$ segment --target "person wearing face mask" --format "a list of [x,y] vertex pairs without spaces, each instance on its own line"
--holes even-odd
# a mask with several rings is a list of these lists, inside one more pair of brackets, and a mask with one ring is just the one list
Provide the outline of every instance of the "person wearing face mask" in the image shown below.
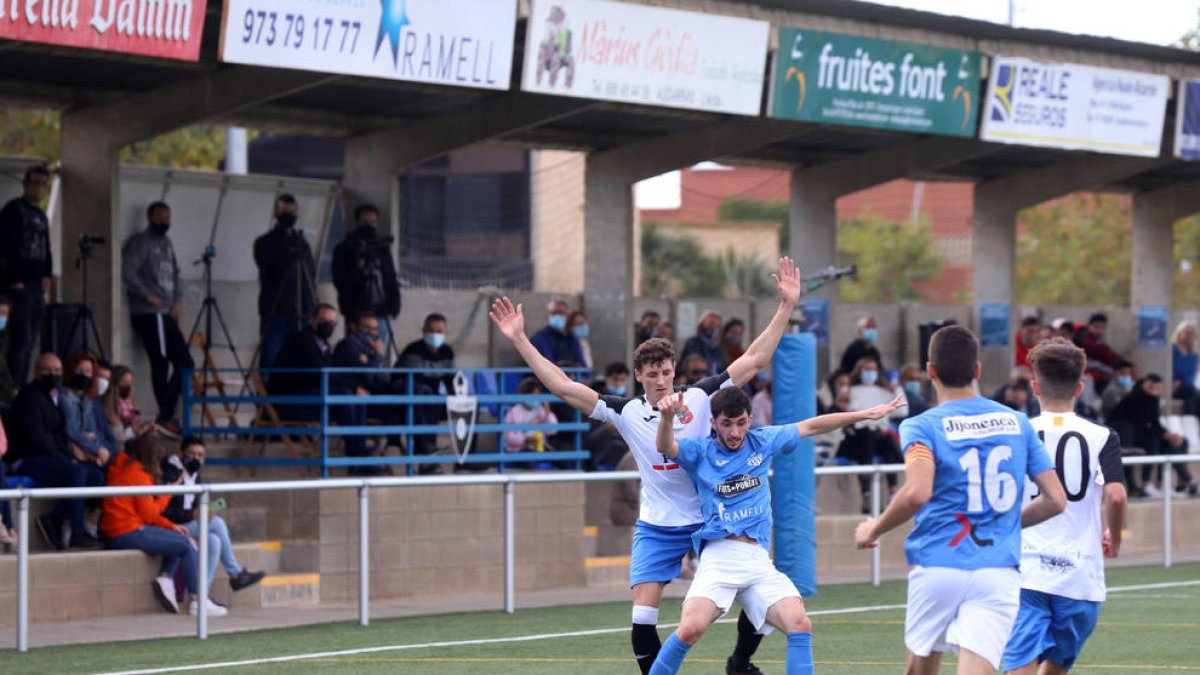
[[380,319],[378,338],[385,347],[391,345],[391,324],[387,319],[396,320],[401,310],[401,295],[394,262],[388,244],[393,239],[380,237],[377,232],[380,216],[378,208],[368,203],[357,207],[354,212],[355,228],[334,248],[331,270],[339,307],[348,323],[361,313],[370,313]]
[[102,428],[97,426],[93,409],[96,405],[97,380],[94,376],[97,369],[96,361],[87,353],[77,353],[68,360],[65,370],[68,375],[60,389],[60,406],[65,417],[67,436],[78,459],[92,462],[101,467],[107,464],[116,450],[116,440],[106,422]]
[[582,360],[578,362],[586,371],[581,378],[585,381],[591,381],[592,377],[591,370],[593,366],[592,354],[589,341],[590,329],[586,314],[580,310],[575,310],[568,315],[568,328],[577,340],[580,346]]
[[45,308],[45,295],[49,293],[53,271],[49,222],[41,206],[50,184],[50,171],[45,165],[31,167],[24,172],[22,196],[10,200],[0,211],[0,291],[7,293],[12,304],[7,329],[10,333],[6,355],[8,370],[19,386],[27,381],[30,363],[35,350]]
[[[420,395],[445,395],[454,393],[453,373],[445,371],[456,369],[454,349],[446,341],[447,319],[441,313],[431,313],[425,317],[422,329],[422,338],[411,342],[403,349],[395,365],[398,368],[442,372],[412,373],[412,393]],[[413,424],[426,425],[440,424],[445,418],[445,405],[414,405],[413,414]],[[437,437],[433,435],[417,435],[414,440],[416,454],[428,455],[437,452]],[[399,393],[408,393],[408,374],[396,373],[392,379]],[[420,466],[420,473],[440,473],[442,469],[440,465],[433,464]],[[398,423],[407,423],[407,408],[398,408]]]
[[1104,418],[1108,419],[1112,412],[1126,395],[1130,393],[1134,386],[1133,365],[1130,361],[1121,361],[1116,364],[1113,370],[1113,378],[1102,393],[1102,411]]
[[685,373],[684,362],[689,356],[696,355],[700,356],[704,362],[707,376],[712,376],[724,371],[728,365],[724,348],[721,343],[720,332],[722,324],[722,317],[715,312],[710,311],[704,313],[698,322],[696,335],[688,339],[680,353],[677,370]]
[[[896,437],[892,432],[890,422],[902,420],[906,414],[906,406],[902,406],[886,417],[858,423],[845,429],[846,436],[838,451],[838,455],[861,465],[870,465],[878,458],[881,464],[899,464],[903,462]],[[856,364],[854,370],[850,372],[849,412],[860,412],[891,401],[896,395],[873,359],[865,355]],[[865,475],[858,477],[863,496],[862,509],[863,514],[870,513],[870,476]],[[886,476],[889,494],[895,494],[897,488],[896,475],[890,474]]]
[[579,339],[568,328],[568,306],[562,299],[554,299],[547,304],[547,324],[533,335],[531,339],[532,344],[543,357],[555,364],[583,364],[585,359]]
[[900,369],[899,380],[905,394],[907,403],[907,417],[914,417],[928,410],[931,406],[924,394],[922,371],[914,364],[906,364]]
[[157,422],[164,435],[178,438],[180,430],[176,417],[176,410],[182,389],[184,370],[194,366],[187,343],[178,324],[182,307],[182,287],[179,267],[168,232],[171,226],[171,208],[163,202],[154,202],[147,207],[148,227],[128,240],[122,250],[122,278],[125,285],[133,326],[140,338],[150,363],[152,385],[158,409]]
[[11,310],[11,301],[4,295],[0,294],[0,412],[6,413],[18,391],[18,387],[9,370],[7,360],[3,357],[7,352],[11,331],[8,330],[8,323]]
[[[63,380],[63,368],[60,359],[54,353],[44,353],[37,358],[34,370],[34,380],[22,388],[13,405],[12,418],[22,422],[11,427],[11,444],[7,459],[13,474],[29,476],[41,487],[96,487],[104,484],[104,474],[95,462],[80,462],[70,450],[60,388]],[[37,528],[50,546],[58,550],[66,549],[63,527],[69,522],[71,529],[70,548],[98,549],[101,543],[87,532],[84,499],[58,500],[54,511],[36,518]]]
[[[338,342],[334,350],[334,365],[346,368],[362,368],[383,369],[385,346],[380,337],[381,322],[377,316],[369,312],[362,312],[355,317],[343,339]],[[388,377],[382,373],[355,372],[346,374],[346,378],[353,381],[356,386],[375,394],[386,393],[389,389]]]
[[[545,402],[531,402],[513,405],[504,416],[504,424],[513,425],[558,424],[558,419]],[[504,432],[503,436],[505,453],[526,452],[550,450],[551,446],[545,442],[546,437],[554,435],[555,431],[547,431],[540,434],[517,429]],[[521,395],[533,395],[545,393],[535,377],[529,377],[521,381],[517,393]]]
[[142,412],[133,394],[133,373],[128,366],[118,365],[113,368],[110,378],[110,385],[106,391],[101,394],[104,413],[111,429],[121,444],[156,430],[153,422],[143,417]]
[[740,319],[736,318],[732,318],[724,324],[721,333],[721,344],[725,354],[726,362],[731,363],[741,356],[745,351],[743,344],[745,329],[745,323]]
[[260,343],[259,368],[269,368],[277,365],[276,360],[290,331],[299,327],[311,316],[317,303],[316,290],[316,267],[311,247],[296,226],[298,219],[298,205],[294,195],[282,194],[276,200],[274,207],[274,228],[256,239],[253,248],[254,258],[258,269],[260,288],[258,299],[258,309],[260,317]]
[[879,338],[879,331],[877,323],[874,317],[868,315],[861,317],[857,325],[857,335],[855,340],[849,344],[843,354],[840,364],[839,370],[848,373],[852,372],[862,358],[869,357],[875,362],[879,372],[885,372],[881,356],[877,346]]

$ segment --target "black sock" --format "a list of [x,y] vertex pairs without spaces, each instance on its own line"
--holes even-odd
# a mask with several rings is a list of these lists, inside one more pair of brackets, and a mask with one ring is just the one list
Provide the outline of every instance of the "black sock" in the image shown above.
[[631,641],[635,657],[643,675],[648,675],[661,648],[661,641],[655,625],[649,624],[636,624],[632,624]]
[[758,633],[744,611],[739,614],[738,625],[738,635],[735,648],[731,657],[733,667],[743,670],[749,666],[752,656],[756,651],[764,636]]

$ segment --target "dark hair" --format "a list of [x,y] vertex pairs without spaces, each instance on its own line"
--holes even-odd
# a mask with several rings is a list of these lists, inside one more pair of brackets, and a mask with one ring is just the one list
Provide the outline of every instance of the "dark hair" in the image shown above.
[[355,314],[354,321],[355,325],[361,325],[362,321],[369,318],[373,318],[378,319],[379,317],[376,313],[369,311],[362,311]]
[[297,205],[297,201],[293,194],[287,193],[283,193],[276,197],[274,204],[275,208],[275,211],[278,211],[280,204]]
[[605,367],[604,374],[605,378],[615,375],[629,375],[629,370],[625,363],[621,362],[614,362],[609,364]]
[[736,418],[750,412],[751,402],[746,393],[739,387],[724,387],[711,397],[710,406],[713,420],[724,414],[728,418]]
[[1053,338],[1042,342],[1031,351],[1028,357],[1029,363],[1034,371],[1036,379],[1044,396],[1053,401],[1068,401],[1074,398],[1076,388],[1080,382],[1086,367],[1086,357],[1083,350],[1063,338]]
[[156,211],[162,209],[170,210],[170,206],[162,201],[155,201],[148,205],[146,211],[147,219],[151,218]]
[[322,302],[317,305],[314,309],[313,316],[317,316],[323,310],[327,309],[332,311],[336,313],[337,309],[334,305],[327,303]]
[[637,347],[633,354],[633,363],[635,371],[640,371],[644,366],[656,364],[665,361],[673,364],[675,355],[674,349],[670,342],[661,338],[650,338]]
[[362,204],[355,208],[353,213],[354,219],[356,223],[364,213],[373,213],[379,216],[380,212],[378,208],[372,204]]
[[826,381],[826,383],[831,393],[836,397],[836,380],[841,377],[850,377],[850,375],[839,369],[830,373]]
[[952,325],[941,328],[933,334],[929,347],[929,360],[933,363],[937,378],[945,387],[958,388],[969,386],[973,380],[976,366],[978,362],[979,344],[974,334],[964,327]]
[[642,315],[641,319],[644,319],[652,317],[657,318],[661,318],[660,314],[656,311],[652,310],[646,310]]
[[1122,359],[1115,363],[1112,367],[1114,371],[1119,369],[1130,368],[1134,367],[1134,363],[1130,361]]
[[1155,373],[1149,373],[1142,378],[1142,382],[1149,382],[1158,384],[1163,382],[1163,378],[1159,374]]
[[1108,323],[1108,317],[1103,312],[1098,312],[1093,314],[1089,317],[1088,324],[1099,323]]
[[98,357],[94,357],[94,363],[96,368],[101,369],[108,370],[112,370],[111,364],[107,360]]
[[32,179],[33,176],[37,175],[44,176],[48,178],[50,177],[51,173],[48,166],[44,164],[37,165],[31,166],[25,170],[23,180],[27,182]]
[[726,334],[732,328],[736,326],[740,326],[745,327],[745,323],[741,319],[735,318],[730,318],[724,325],[722,329],[722,335]]
[[180,442],[179,448],[180,452],[191,446],[197,445],[204,446],[204,442],[200,436],[192,434],[190,435],[184,436]]
[[1035,316],[1028,316],[1021,320],[1020,325],[1022,328],[1032,326],[1040,326],[1041,324],[1040,320]]
[[574,310],[569,313],[568,318],[568,327],[576,320],[576,318],[581,316],[586,319],[586,313],[582,310]]
[[148,434],[136,438],[126,445],[125,451],[131,460],[139,462],[154,479],[156,483],[161,482],[162,476],[161,461],[165,454],[165,450],[160,440],[154,435]]
[[518,394],[526,395],[533,394],[540,390],[544,390],[539,380],[536,377],[530,376],[523,379],[519,384],[517,390]]
[[12,306],[12,302],[7,295],[0,294],[0,305],[5,305],[10,307]]
[[446,322],[446,318],[443,314],[434,312],[427,315],[424,320],[423,326],[427,326],[431,323],[435,321],[440,321],[444,323]]

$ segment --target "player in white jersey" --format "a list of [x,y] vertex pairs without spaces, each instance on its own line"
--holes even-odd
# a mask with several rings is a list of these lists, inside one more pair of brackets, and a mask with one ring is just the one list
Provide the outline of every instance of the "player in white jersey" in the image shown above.
[[[1082,392],[1086,357],[1083,351],[1068,341],[1058,338],[1040,343],[1028,356],[1034,371],[1033,390],[1041,405],[1042,414],[1031,421],[1053,458],[1069,501],[1063,514],[1023,531],[1020,569],[1022,581],[1020,610],[1003,658],[1006,673],[1056,675],[1069,671],[1098,620],[1100,605],[1105,599],[1104,558],[1119,556],[1126,501],[1119,436],[1110,429],[1074,415],[1075,400]],[[1105,511],[1107,529],[1102,531],[1101,510]]]
[[[534,348],[524,331],[523,310],[504,297],[494,303],[489,316],[503,335],[507,337],[546,388],[569,405],[599,421],[613,425],[627,443],[636,460],[642,482],[642,500],[631,553],[630,583],[633,595],[631,640],[635,658],[643,674],[648,673],[662,645],[657,632],[658,609],[664,586],[681,573],[681,561],[691,547],[691,535],[704,524],[695,485],[675,461],[657,452],[656,437],[659,424],[658,401],[675,391],[674,349],[670,342],[657,338],[646,341],[634,351],[634,376],[646,392],[644,396],[632,398],[599,395],[595,390],[570,378]],[[773,275],[781,299],[769,326],[726,371],[682,389],[685,405],[676,416],[674,430],[675,438],[703,438],[711,432],[711,413],[708,397],[724,386],[743,386],[768,365],[801,294],[800,274],[791,258],[780,258],[778,275]],[[737,645],[726,665],[726,675],[762,673],[749,660],[762,638],[744,612],[739,616]]]

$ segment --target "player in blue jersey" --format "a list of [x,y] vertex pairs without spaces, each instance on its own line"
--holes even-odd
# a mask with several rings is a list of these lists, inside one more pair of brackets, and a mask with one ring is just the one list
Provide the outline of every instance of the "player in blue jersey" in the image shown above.
[[712,425],[717,437],[675,439],[674,417],[686,413],[683,394],[668,395],[659,401],[658,451],[678,463],[694,481],[700,498],[704,526],[691,536],[701,561],[685,599],[679,626],[663,645],[649,675],[665,675],[678,672],[687,652],[713,622],[729,611],[735,597],[742,603],[745,614],[761,634],[777,628],[787,634],[787,675],[807,675],[813,673],[811,626],[798,591],[789,578],[774,568],[769,552],[772,522],[771,495],[767,476],[774,454],[791,451],[802,436],[820,435],[861,421],[881,419],[904,405],[902,394],[890,403],[859,412],[827,414],[795,424],[750,429],[750,400],[740,388],[723,388],[710,398]]
[[[993,674],[998,667],[1019,609],[1020,583],[1021,528],[1038,524],[1064,511],[1067,499],[1050,458],[1026,416],[976,394],[973,383],[980,375],[979,346],[973,332],[955,325],[938,330],[931,339],[927,372],[936,389],[939,406],[901,423],[900,434],[906,462],[906,482],[882,516],[860,523],[855,534],[858,548],[874,548],[879,537],[915,517],[915,525],[904,546],[910,566],[905,641],[908,651],[905,673],[916,675],[937,673],[943,651],[952,647],[959,655],[958,675]],[[1041,494],[1021,508],[1025,477],[1034,480]]]

